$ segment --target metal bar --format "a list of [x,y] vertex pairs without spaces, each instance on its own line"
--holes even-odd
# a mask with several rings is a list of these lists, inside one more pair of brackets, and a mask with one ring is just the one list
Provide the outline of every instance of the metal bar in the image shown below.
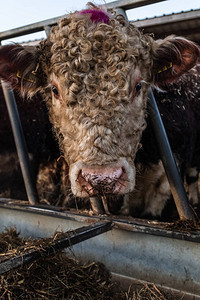
[[1,32],[0,33],[0,39],[1,41],[6,39],[18,37],[23,35],[35,33],[40,31],[44,31],[44,28],[47,26],[52,26],[56,24],[64,15],[59,17],[49,19],[39,22],[34,23],[29,25],[22,26],[17,28],[8,30]]
[[126,12],[123,8],[117,8],[113,10],[115,11],[117,15],[121,15],[124,16],[124,17],[127,21],[128,19]]
[[114,1],[106,4],[106,7],[110,9],[114,9],[121,8],[125,10],[130,9],[136,8],[152,4],[158,3],[164,1],[168,1],[166,0],[117,0],[119,1]]
[[[74,222],[79,224],[78,228],[84,224],[91,224],[100,221],[109,221],[109,215],[97,215],[81,214],[74,210],[74,211],[66,212],[60,211],[54,207],[49,207],[49,205],[38,206],[29,206],[24,204],[20,204],[17,200],[4,198],[0,198],[0,228],[15,226],[22,235],[31,236],[38,236],[39,232],[42,231],[42,236],[49,236],[56,230],[59,224],[60,229],[63,225],[66,231],[66,224],[71,229]],[[176,223],[176,228],[173,228],[173,223],[169,223],[135,218],[127,219],[120,218],[112,215],[113,227],[121,230],[157,236],[158,237],[165,237],[176,240],[187,241],[200,244],[200,234],[199,227],[195,225],[195,223],[190,222],[190,226],[186,221],[186,229],[182,228],[181,224],[179,230]]]
[[47,37],[49,35],[51,30],[51,26],[47,25],[49,26],[45,26],[44,29]]
[[189,204],[188,198],[184,188],[183,183],[177,168],[169,143],[159,111],[156,102],[152,89],[150,87],[148,98],[149,104],[149,108],[151,121],[157,142],[161,156],[161,157],[166,174],[167,175],[171,190],[177,209],[179,216],[181,220],[191,219],[195,219],[194,214]]
[[25,265],[38,259],[43,256],[49,256],[54,254],[60,250],[71,246],[101,234],[108,231],[112,229],[112,222],[108,221],[109,222],[98,222],[94,224],[87,226],[82,227],[72,231],[65,233],[67,235],[65,238],[59,239],[52,243],[38,250],[33,250],[25,254],[13,257],[7,260],[0,263],[0,275],[1,275],[11,270]]
[[14,94],[12,90],[7,88],[7,87],[6,83],[2,81],[2,88],[4,95],[8,111],[11,124],[15,142],[21,168],[25,186],[28,198],[30,204],[34,205],[38,203],[38,198],[36,188],[33,183],[33,178],[31,172],[30,164],[28,154],[27,148],[19,116]]
[[[190,11],[182,13],[178,13],[176,14],[163,16],[141,20],[131,21],[135,26],[143,29],[147,27],[150,27],[152,30],[152,27],[155,27],[155,32],[156,30],[156,26],[163,25],[168,25],[179,22],[185,22],[189,20],[198,20],[199,17],[200,19],[200,10],[193,10],[195,11]],[[180,30],[185,30],[182,28],[180,28]],[[190,30],[190,32],[194,29]]]
[[106,214],[109,215],[110,213],[108,206],[108,202],[106,196],[101,196],[101,200]]
[[94,214],[105,214],[105,212],[102,202],[101,197],[90,197],[89,200],[90,198],[90,202],[92,210]]

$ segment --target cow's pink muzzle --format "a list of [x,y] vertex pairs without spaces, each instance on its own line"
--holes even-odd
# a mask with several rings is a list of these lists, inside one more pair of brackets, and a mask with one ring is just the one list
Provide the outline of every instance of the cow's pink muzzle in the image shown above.
[[128,163],[109,164],[109,165],[96,166],[94,165],[88,166],[79,162],[73,165],[70,171],[70,179],[73,192],[75,196],[81,197],[85,197],[99,195],[118,195],[127,193],[133,190],[135,183],[134,175],[135,173],[134,168],[130,167]]

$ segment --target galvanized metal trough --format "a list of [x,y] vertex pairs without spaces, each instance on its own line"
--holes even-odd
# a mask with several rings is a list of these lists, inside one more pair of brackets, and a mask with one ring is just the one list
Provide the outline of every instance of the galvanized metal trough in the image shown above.
[[92,216],[88,214],[81,214],[78,212],[63,212],[49,206],[37,207],[19,203],[19,201],[0,198],[0,226],[2,231],[7,227],[14,227],[25,237],[49,237],[57,230],[69,231],[101,221],[112,221],[113,226],[111,230],[98,236],[93,237],[83,242],[74,245],[70,250],[66,249],[69,255],[75,254],[77,258],[84,262],[91,261],[99,261],[105,264],[112,274],[114,278],[125,284],[131,284],[137,282],[137,280],[151,282],[173,290],[181,291],[181,295],[185,295],[184,299],[200,299],[200,232],[192,232],[188,233],[169,230],[165,229],[167,224],[153,221],[142,220],[130,218],[126,219],[119,219],[103,215],[99,216]]

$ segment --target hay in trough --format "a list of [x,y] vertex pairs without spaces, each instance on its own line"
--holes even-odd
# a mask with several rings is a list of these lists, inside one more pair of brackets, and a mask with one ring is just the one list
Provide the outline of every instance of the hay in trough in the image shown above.
[[189,233],[195,231],[200,231],[200,219],[195,218],[197,219],[193,220],[179,220],[171,223],[167,223],[164,227],[166,229],[178,231]]
[[[145,299],[158,300],[166,300],[177,299],[169,295],[165,295],[153,284],[143,284],[142,288],[133,291],[130,289],[126,292],[119,288],[119,284],[111,282],[111,274],[102,263],[93,262],[85,264],[81,263],[74,258],[67,257],[65,252],[61,251],[51,256],[44,256],[27,265],[3,274],[0,278],[0,299],[12,300],[13,299],[36,299],[55,300],[59,299],[80,300],[141,300]],[[52,238],[36,240],[21,238],[15,229],[11,228],[0,234],[0,262],[16,255],[23,255],[34,248],[39,249],[50,243],[61,236],[63,233],[56,233]]]

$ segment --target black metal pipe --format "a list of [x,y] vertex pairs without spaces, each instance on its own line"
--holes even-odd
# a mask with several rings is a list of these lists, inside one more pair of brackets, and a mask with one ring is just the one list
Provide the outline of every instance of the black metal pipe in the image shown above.
[[93,213],[98,215],[99,214],[105,214],[105,210],[103,205],[101,197],[95,196],[97,197],[90,197],[89,200],[90,198],[90,202]]
[[18,256],[13,257],[0,263],[0,275],[1,275],[13,269],[20,267],[36,260],[40,258],[46,256],[53,255],[58,251],[76,244],[96,236],[108,231],[112,229],[112,222],[108,221],[109,222],[104,222],[100,221],[91,225],[82,227],[77,229],[70,232],[65,232],[65,237],[57,240],[56,241],[45,246],[45,245],[40,249],[29,251],[28,253],[22,254]]
[[12,128],[14,138],[18,155],[21,169],[27,194],[28,199],[30,204],[34,205],[38,203],[38,197],[35,185],[34,186],[31,170],[28,154],[27,148],[20,120],[16,103],[14,94],[12,90],[8,88],[6,83],[2,81],[1,83],[7,107],[10,120]]
[[179,173],[176,163],[174,159],[168,139],[166,133],[159,111],[157,105],[152,89],[150,88],[148,96],[148,100],[149,110],[151,121],[157,142],[161,156],[162,162],[169,182],[171,190],[177,209],[179,216],[181,220],[191,219],[195,219],[194,214],[189,204],[188,198],[184,188],[183,182]]

